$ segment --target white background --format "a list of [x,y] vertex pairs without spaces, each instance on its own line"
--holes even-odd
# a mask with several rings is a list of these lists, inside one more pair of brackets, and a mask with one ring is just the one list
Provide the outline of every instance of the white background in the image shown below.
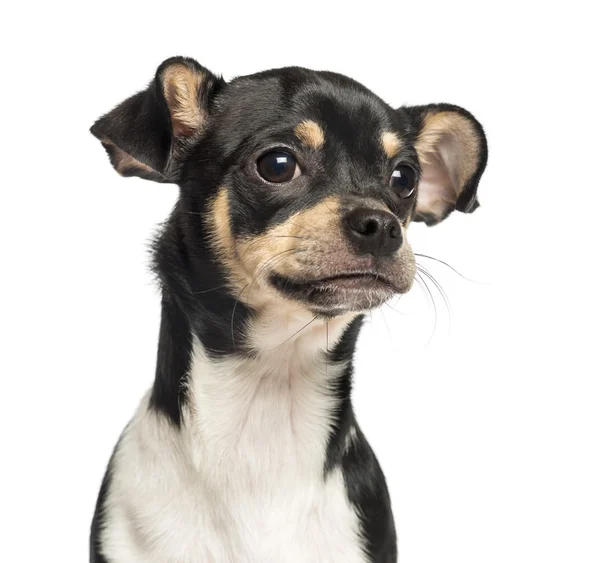
[[432,340],[433,311],[419,288],[369,319],[360,341],[354,399],[358,417],[386,473],[395,511],[401,563],[600,562],[600,405],[598,233],[599,194],[598,19],[584,3],[485,2],[318,3],[233,4],[196,2],[187,4],[173,2],[29,3],[2,9],[2,51],[1,326],[1,401],[0,562],[87,561],[88,531],[100,482],[113,446],[153,376],[159,318],[159,297],[147,267],[147,244],[156,225],[166,217],[177,196],[177,187],[118,177],[88,128],[97,117],[147,84],[161,60],[176,54],[188,55],[226,78],[279,66],[299,65],[349,74],[395,105],[444,101],[464,106],[478,117],[488,134],[490,159],[480,186],[481,208],[472,215],[455,214],[439,227],[411,226],[412,248],[446,261],[478,284],[467,281],[441,265],[422,259],[444,287],[453,307],[451,328],[442,302],[438,300],[438,325]]

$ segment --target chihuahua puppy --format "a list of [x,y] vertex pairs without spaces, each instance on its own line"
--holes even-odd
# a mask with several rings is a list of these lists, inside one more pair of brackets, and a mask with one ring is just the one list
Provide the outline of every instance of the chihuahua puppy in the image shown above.
[[391,563],[397,561],[396,532],[384,475],[355,418],[351,401],[352,360],[363,314],[411,288],[416,266],[406,234],[412,220],[434,225],[456,210],[469,213],[477,207],[476,190],[488,156],[483,127],[464,108],[443,104],[393,109],[362,85],[342,75],[293,67],[273,70],[225,81],[191,59],[178,57],[163,61],[150,85],[98,120],[90,129],[105,148],[115,169],[122,175],[179,185],[179,199],[153,245],[153,263],[162,291],[162,312],[155,380],[117,444],[100,491],[91,532],[92,563],[287,563],[298,562]]

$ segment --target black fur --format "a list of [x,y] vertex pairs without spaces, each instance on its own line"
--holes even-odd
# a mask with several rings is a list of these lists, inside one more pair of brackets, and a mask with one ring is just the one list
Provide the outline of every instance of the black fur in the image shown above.
[[[227,286],[226,270],[208,241],[206,217],[208,206],[222,186],[227,186],[233,235],[255,236],[333,194],[346,198],[377,198],[402,221],[415,213],[414,199],[399,201],[388,186],[390,174],[399,163],[409,165],[419,174],[420,165],[414,145],[428,111],[455,111],[473,121],[481,137],[482,153],[478,168],[456,203],[456,209],[470,213],[477,205],[476,190],[488,153],[481,127],[465,110],[444,104],[394,110],[365,87],[339,74],[287,67],[236,79],[228,84],[190,59],[174,58],[162,64],[149,88],[129,99],[99,120],[91,130],[103,143],[115,168],[125,152],[134,163],[120,172],[124,175],[136,175],[161,182],[176,182],[180,187],[180,199],[153,245],[154,267],[162,289],[162,313],[155,380],[150,405],[178,427],[182,424],[181,406],[186,402],[184,381],[191,361],[191,338],[198,338],[212,357],[254,353],[247,345],[243,326],[253,313]],[[382,471],[355,420],[350,399],[352,371],[351,363],[331,391],[341,400],[327,450],[324,474],[341,465],[350,501],[359,509],[368,552],[374,563],[396,562],[396,538],[390,501]],[[169,110],[163,94],[163,71],[173,63],[182,63],[206,77],[197,101],[207,119],[199,135],[188,140],[174,137]],[[268,149],[284,147],[294,152],[303,171],[293,190],[278,190],[260,180],[255,171],[256,159]],[[293,134],[295,124],[308,118],[324,125],[327,140],[321,150],[307,151]],[[332,364],[351,360],[362,321],[359,316],[348,328],[328,359]],[[102,521],[102,507],[110,481],[110,466],[101,489],[92,529],[91,562],[106,563],[98,551],[97,535]],[[400,153],[387,160],[376,140],[385,130],[394,131],[404,141]],[[349,450],[344,447],[346,435],[352,425],[358,433]]]
[[356,425],[357,436],[351,442],[349,449],[342,458],[342,468],[345,480],[348,498],[359,510],[367,551],[373,563],[395,563],[397,558],[396,534],[390,499],[383,473],[373,452],[358,425]]
[[90,563],[108,563],[101,551],[101,546],[100,535],[104,522],[104,506],[112,477],[112,457],[105,472],[98,497],[91,527],[90,540]]
[[[396,534],[390,500],[384,476],[373,452],[363,434],[355,418],[350,399],[353,369],[350,362],[333,390],[340,403],[340,408],[335,417],[334,429],[329,440],[326,461],[326,474],[334,468],[341,465],[350,502],[357,507],[360,517],[368,555],[374,563],[394,563],[397,557]],[[352,359],[363,319],[361,315],[351,323],[338,344],[330,354],[330,363],[345,362]],[[346,436],[352,426],[356,429],[356,437],[352,440],[349,449],[345,448]]]

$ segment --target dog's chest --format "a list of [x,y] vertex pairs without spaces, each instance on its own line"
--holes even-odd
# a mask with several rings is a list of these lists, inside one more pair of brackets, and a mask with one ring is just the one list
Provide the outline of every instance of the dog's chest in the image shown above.
[[[137,486],[123,494],[129,507],[119,506],[116,492],[109,495],[109,508],[115,500],[114,522],[122,518],[121,526],[113,525],[113,539],[105,544],[118,546],[126,561],[197,562],[272,562],[328,561],[364,562],[357,514],[347,498],[344,479],[339,468],[324,475],[325,452],[331,427],[330,416],[337,406],[328,386],[336,373],[312,361],[288,365],[296,359],[282,355],[272,363],[226,361],[219,364],[209,361],[200,349],[196,351],[190,376],[189,407],[184,414],[186,425],[177,432],[153,413],[145,411],[140,419],[136,419],[124,437],[115,460],[116,482],[131,489],[131,478]],[[139,531],[131,534],[121,532],[127,529]]]

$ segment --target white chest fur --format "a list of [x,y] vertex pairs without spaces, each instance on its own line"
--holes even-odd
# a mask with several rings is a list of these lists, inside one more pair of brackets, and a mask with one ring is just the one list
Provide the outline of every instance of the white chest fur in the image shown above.
[[[365,563],[357,514],[348,501],[341,471],[337,468],[324,477],[325,452],[336,402],[328,387],[344,366],[327,366],[322,351],[315,354],[315,337],[327,341],[320,327],[286,343],[287,332],[295,330],[294,325],[279,333],[268,358],[211,360],[196,341],[188,386],[189,403],[184,410],[182,428],[178,430],[148,407],[148,396],[143,400],[137,414],[122,437],[113,462],[112,482],[106,502],[106,526],[101,540],[110,562],[147,563],[345,562]],[[330,345],[340,334],[330,333]]]

